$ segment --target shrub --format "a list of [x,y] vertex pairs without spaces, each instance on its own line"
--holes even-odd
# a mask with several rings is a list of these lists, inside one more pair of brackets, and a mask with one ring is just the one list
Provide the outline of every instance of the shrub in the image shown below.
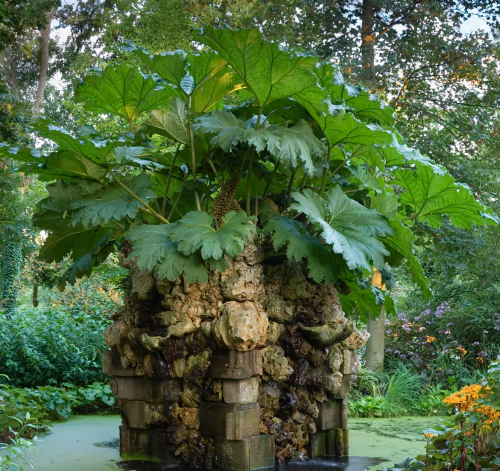
[[103,330],[109,322],[109,318],[93,313],[86,314],[80,310],[70,310],[57,306],[50,310],[46,308],[19,308],[9,320],[0,316],[0,371],[10,377],[10,384],[20,387],[34,387],[48,385],[60,385],[67,382],[81,386],[96,382],[102,382],[105,378],[101,370],[101,361],[102,351],[106,348],[103,338]]
[[500,314],[451,308],[445,301],[434,310],[428,309],[418,313],[402,313],[387,326],[386,361],[402,361],[410,365],[427,379],[435,383],[447,383],[449,378],[455,378],[460,386],[477,380],[477,374],[484,375],[491,359],[495,359],[500,341]]

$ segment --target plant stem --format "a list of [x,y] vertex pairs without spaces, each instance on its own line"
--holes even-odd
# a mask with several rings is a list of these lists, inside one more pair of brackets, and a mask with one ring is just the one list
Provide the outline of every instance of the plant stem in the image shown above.
[[219,183],[219,185],[221,185],[221,181],[212,161],[209,157],[205,157],[206,161],[207,160]]
[[166,219],[161,215],[155,211],[144,201],[139,197],[131,190],[122,183],[116,176],[113,172],[109,172],[114,180],[126,191],[134,198],[141,203],[148,212],[159,220],[163,223],[165,224],[169,224],[169,221]]
[[252,171],[254,154],[254,150],[253,146],[250,150],[248,169],[247,180],[246,201],[246,212],[249,217],[251,213],[251,206],[250,202],[251,198],[251,189]]
[[171,167],[169,171],[169,172],[165,189],[163,201],[162,206],[162,215],[165,216],[166,206],[168,196],[168,192],[176,160],[181,144],[179,143],[176,150]]
[[331,157],[331,149],[332,148],[328,147],[327,158],[328,167],[324,169],[322,183],[320,193],[321,197],[324,194],[326,183],[327,176],[329,168],[329,165]]
[[179,193],[170,212],[168,216],[168,220],[170,220],[172,217],[178,203],[181,197],[185,184],[187,177],[188,174],[186,173],[183,180],[182,185],[179,191]]
[[[251,207],[250,203],[251,195],[252,169],[253,170],[254,147],[252,147],[249,157],[248,171],[247,178],[246,204],[246,212],[249,217],[251,213]],[[262,115],[262,107],[260,107],[258,113],[257,122],[255,128],[256,132],[260,127],[260,123]]]
[[258,217],[258,213],[259,195],[260,181],[261,180],[257,181],[257,188],[255,198],[255,217]]
[[291,202],[291,194],[293,189],[293,185],[297,169],[296,167],[292,172],[291,175],[288,187],[287,194],[287,205],[290,206]]
[[[189,118],[191,111],[191,98],[190,96],[188,107],[188,125],[190,138],[191,152],[192,164],[192,168],[193,182],[197,181],[196,174],[197,176],[196,167],[196,155],[194,143],[194,134],[192,128],[191,122]],[[196,207],[198,211],[201,211],[201,207],[198,193],[196,189],[194,191],[195,201]]]

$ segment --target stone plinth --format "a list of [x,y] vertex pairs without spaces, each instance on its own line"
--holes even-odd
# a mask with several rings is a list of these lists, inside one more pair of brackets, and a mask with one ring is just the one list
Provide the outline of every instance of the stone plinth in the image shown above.
[[122,252],[122,262],[130,271],[131,283],[123,305],[104,335],[110,350],[103,355],[103,371],[111,377],[110,385],[118,400],[123,423],[120,429],[120,454],[158,461],[183,463],[193,468],[245,471],[282,464],[294,457],[344,456],[348,454],[349,442],[347,397],[359,371],[359,359],[354,351],[363,346],[369,336],[359,331],[343,314],[334,285],[319,286],[308,279],[305,265],[287,261],[282,265],[263,265],[261,247],[248,244],[243,253],[228,264],[226,273],[212,272],[207,283],[190,283],[181,276],[174,282],[159,278],[151,271],[141,271]]

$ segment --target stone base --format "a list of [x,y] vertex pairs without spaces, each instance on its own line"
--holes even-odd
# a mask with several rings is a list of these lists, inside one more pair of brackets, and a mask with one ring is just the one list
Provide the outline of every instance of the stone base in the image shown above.
[[319,431],[315,434],[310,436],[310,442],[308,445],[308,453],[311,458],[329,456],[333,456],[340,457],[349,455],[349,430],[345,429],[332,429],[327,431]]
[[218,437],[215,442],[215,454],[214,465],[216,469],[220,469],[224,471],[249,471],[267,467],[271,467],[275,466],[275,444],[273,435],[263,435],[247,438],[243,440],[226,440]]
[[168,433],[166,429],[149,429],[145,430],[132,428],[125,425],[120,425],[120,455],[125,458],[142,459],[152,461],[159,461],[167,463],[177,463],[178,461],[175,456],[175,446],[167,444],[167,437]]

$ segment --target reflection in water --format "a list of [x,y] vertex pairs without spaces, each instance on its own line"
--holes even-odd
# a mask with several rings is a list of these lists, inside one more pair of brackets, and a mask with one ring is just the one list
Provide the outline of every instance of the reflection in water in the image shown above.
[[[264,468],[262,469],[281,471],[297,470],[306,471],[325,471],[329,470],[336,471],[362,471],[379,464],[386,460],[378,458],[356,457],[350,457],[341,458],[327,457],[320,459],[314,459],[297,462],[289,463],[283,466],[278,466],[275,468]],[[173,464],[154,463],[145,461],[133,460],[135,461],[125,461],[117,463],[118,467],[124,470],[129,471],[186,471],[191,468]]]

